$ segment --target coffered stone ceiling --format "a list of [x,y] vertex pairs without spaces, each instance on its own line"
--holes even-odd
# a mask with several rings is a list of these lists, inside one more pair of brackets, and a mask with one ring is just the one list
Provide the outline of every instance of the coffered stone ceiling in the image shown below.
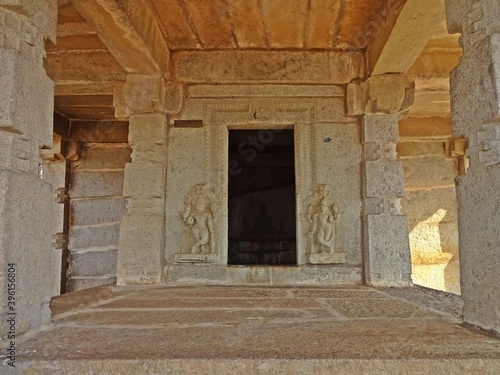
[[[457,63],[461,53],[457,37],[448,35],[444,18],[444,0],[59,0],[57,45],[48,44],[46,64],[49,76],[56,81],[56,110],[70,119],[114,120],[113,91],[115,82],[124,80],[128,73],[155,73],[170,78],[173,63],[186,56],[195,60],[207,54],[226,56],[240,56],[244,53],[256,60],[263,54],[272,54],[274,50],[293,59],[301,54],[320,53],[341,57],[345,54],[354,54],[355,59],[367,55],[368,73],[373,69],[382,71],[381,64],[369,66],[374,56],[384,63],[408,58],[411,62],[406,69],[422,91],[417,97],[415,115],[449,115],[449,103],[442,103],[442,95],[446,95],[449,102],[447,79],[449,71]],[[424,33],[422,46],[409,40],[410,45],[417,45],[417,51],[409,51],[398,38],[406,28],[418,27],[423,21],[417,17],[428,17],[432,13],[441,13],[438,28],[432,20]],[[414,7],[420,5],[425,9],[436,3],[443,3],[431,12],[415,12]],[[398,42],[404,47],[398,50]]]

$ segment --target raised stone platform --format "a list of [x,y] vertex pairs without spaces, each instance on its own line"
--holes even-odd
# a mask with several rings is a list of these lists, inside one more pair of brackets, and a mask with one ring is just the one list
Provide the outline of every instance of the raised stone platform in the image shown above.
[[17,367],[13,371],[5,366],[0,367],[0,374],[48,374],[52,375],[101,374],[361,374],[498,374],[500,369],[500,339],[466,329],[457,317],[446,312],[446,299],[442,305],[432,302],[440,311],[426,307],[420,302],[426,293],[419,290],[419,304],[412,303],[415,290],[393,292],[362,287],[337,287],[333,288],[307,287],[121,287],[105,286],[57,297],[52,301],[53,325],[46,330],[17,343],[18,348]]

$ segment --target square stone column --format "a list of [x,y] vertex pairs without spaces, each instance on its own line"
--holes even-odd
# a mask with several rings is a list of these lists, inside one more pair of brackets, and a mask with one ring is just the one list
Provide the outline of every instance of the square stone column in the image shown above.
[[451,74],[452,120],[454,137],[466,137],[468,145],[465,155],[469,157],[469,166],[465,174],[456,178],[458,209],[459,243],[461,275],[461,289],[464,302],[463,314],[466,321],[477,326],[500,333],[500,136],[500,23],[500,2],[496,0],[450,0],[446,1],[448,28],[451,33],[462,33],[461,41],[464,53],[459,65]]
[[[50,322],[49,300],[51,296],[52,260],[52,186],[44,180],[40,148],[52,146],[52,134],[54,86],[43,67],[45,37],[55,37],[57,1],[41,0],[34,4],[30,1],[0,1],[0,192],[0,290],[3,297],[0,301],[0,337],[5,340],[15,327],[16,337]],[[14,3],[17,7],[3,7]],[[8,322],[9,318],[14,319],[13,323]],[[12,336],[8,340],[16,341]]]
[[407,217],[401,211],[401,199],[404,195],[404,180],[402,164],[397,159],[396,147],[399,140],[398,120],[413,101],[413,84],[401,75],[384,75],[369,78],[366,82],[352,83],[348,88],[348,110],[350,115],[362,115],[362,142],[364,147],[363,178],[364,215],[363,226],[365,280],[368,285],[386,287],[399,287],[411,285],[411,263]]
[[364,182],[363,186],[364,206],[364,227],[366,280],[369,285],[378,286],[407,286],[411,284],[411,264],[407,218],[401,211],[401,199],[404,195],[404,180],[402,164],[397,160],[396,147],[399,140],[398,119],[396,115],[384,114],[366,114],[363,119],[362,133],[364,148]]
[[167,114],[180,110],[182,94],[181,86],[171,83],[167,83],[158,75],[128,75],[125,83],[117,85],[114,98],[117,118],[129,120],[129,142],[132,148],[132,161],[126,165],[123,194],[127,198],[127,212],[122,219],[120,227],[117,272],[117,284],[122,285],[145,284],[156,284],[161,282],[165,232],[165,214],[164,210],[166,161],[167,155]]

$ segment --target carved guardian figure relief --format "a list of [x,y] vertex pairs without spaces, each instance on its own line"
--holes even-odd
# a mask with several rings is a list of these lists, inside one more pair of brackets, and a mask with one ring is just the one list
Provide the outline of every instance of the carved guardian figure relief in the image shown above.
[[175,255],[175,262],[212,262],[216,261],[215,238],[215,225],[214,225],[216,213],[216,196],[213,190],[208,188],[207,184],[197,184],[187,196],[185,200],[184,209],[181,215],[181,220],[183,225],[190,233],[189,239],[183,236],[182,241],[182,252]]
[[324,184],[320,184],[316,186],[314,194],[306,200],[304,206],[307,210],[305,216],[309,225],[307,234],[309,238],[309,263],[314,264],[324,264],[345,263],[345,253],[338,252],[337,243],[337,224],[340,214],[340,210],[338,205],[330,196],[330,191],[328,185]]
[[311,240],[310,249],[310,253],[320,253],[327,252],[329,253],[333,251],[335,247],[335,240],[334,236],[335,228],[335,221],[337,217],[337,212],[335,205],[330,206],[328,201],[326,199],[322,199],[317,207],[314,208],[310,205],[310,211],[308,214],[308,220],[311,225],[311,230],[308,234]]

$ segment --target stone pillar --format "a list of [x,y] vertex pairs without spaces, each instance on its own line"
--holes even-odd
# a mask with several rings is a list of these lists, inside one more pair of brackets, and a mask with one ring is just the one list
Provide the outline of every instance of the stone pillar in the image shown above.
[[348,110],[350,115],[363,116],[362,125],[362,142],[364,146],[363,175],[364,218],[363,225],[365,278],[368,285],[385,287],[406,286],[411,285],[411,263],[407,219],[401,211],[400,201],[404,194],[404,176],[401,162],[397,160],[396,147],[399,140],[398,118],[407,110],[413,100],[413,84],[408,83],[403,75],[384,75],[369,78],[367,81],[348,85]]
[[42,150],[41,155],[43,162],[43,179],[52,185],[52,194],[54,198],[52,201],[52,227],[51,231],[52,237],[52,245],[50,254],[51,262],[51,272],[50,276],[51,292],[51,296],[56,296],[61,294],[61,276],[64,271],[62,268],[63,254],[65,253],[63,249],[67,247],[68,239],[67,235],[64,231],[65,215],[65,205],[68,199],[66,184],[66,160],[62,154],[62,138],[58,136],[54,136],[53,149],[46,149]]
[[[43,180],[43,170],[39,149],[52,146],[52,133],[54,86],[43,68],[45,38],[55,40],[57,7],[57,0],[23,1],[0,1],[0,192],[0,294],[0,336],[3,340],[14,327],[17,336],[50,321],[49,303],[51,295],[51,249],[52,223],[51,218],[53,197],[51,185]],[[10,293],[12,303],[8,304],[8,288],[13,289]],[[7,318],[15,318],[13,325],[7,323]]]
[[167,114],[179,112],[182,99],[182,90],[180,85],[164,81],[160,75],[128,75],[126,82],[117,85],[115,91],[115,105],[117,118],[129,121],[129,143],[132,148],[132,162],[126,165],[123,195],[127,198],[127,212],[121,220],[118,254],[117,281],[118,285],[151,284],[161,283],[162,278],[162,268],[165,231],[164,225],[165,221],[164,207],[165,189],[167,122]]
[[466,154],[469,159],[469,166],[465,174],[456,178],[458,207],[459,243],[461,270],[461,289],[464,302],[463,314],[466,321],[477,326],[500,333],[500,136],[500,22],[500,3],[496,0],[449,0],[446,2],[448,27],[451,33],[462,33],[461,42],[463,49],[463,56],[458,66],[451,74],[452,121],[454,137],[466,137],[468,144]]

